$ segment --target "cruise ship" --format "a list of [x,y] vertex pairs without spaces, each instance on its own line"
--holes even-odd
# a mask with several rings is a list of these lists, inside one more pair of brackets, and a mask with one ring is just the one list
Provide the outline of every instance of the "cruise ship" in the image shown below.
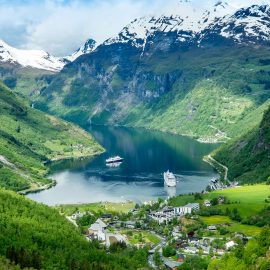
[[124,159],[119,156],[114,156],[116,157],[111,157],[107,159],[106,158],[106,163],[109,164],[122,162]]
[[173,173],[172,174],[169,170],[166,172],[164,172],[164,184],[165,182],[166,186],[171,187],[175,187],[176,185],[176,179]]

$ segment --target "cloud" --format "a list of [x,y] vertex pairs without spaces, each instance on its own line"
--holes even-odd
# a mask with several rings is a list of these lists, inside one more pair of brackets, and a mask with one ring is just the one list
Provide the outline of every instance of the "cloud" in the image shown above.
[[[80,46],[87,38],[93,38],[99,42],[115,35],[128,23],[135,18],[150,14],[171,13],[187,14],[192,9],[204,9],[211,5],[211,6],[218,0],[193,0],[187,3],[183,0],[171,0],[167,1],[161,0],[39,0],[41,1],[27,0],[22,1],[16,0],[12,1],[0,0],[0,28],[1,38],[14,46],[31,49],[43,49],[55,55],[61,56],[69,54]],[[234,8],[239,8],[245,1],[245,5],[266,2],[262,0],[228,0],[229,4]]]

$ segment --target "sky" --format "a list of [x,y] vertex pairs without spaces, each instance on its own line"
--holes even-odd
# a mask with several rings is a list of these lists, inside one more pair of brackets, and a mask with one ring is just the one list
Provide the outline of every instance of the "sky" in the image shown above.
[[[71,54],[74,50],[81,46],[88,38],[93,38],[100,43],[120,32],[122,28],[134,19],[140,17],[147,15],[186,13],[191,9],[206,9],[210,6],[212,6],[219,0],[0,0],[0,38],[12,46],[25,49],[42,49],[56,56],[63,56]],[[246,5],[266,3],[270,4],[270,0],[226,0],[233,8],[237,8]]]

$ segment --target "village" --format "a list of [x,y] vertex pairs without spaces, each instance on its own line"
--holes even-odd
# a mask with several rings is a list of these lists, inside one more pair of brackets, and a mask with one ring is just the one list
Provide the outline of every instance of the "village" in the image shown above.
[[[98,213],[94,213],[90,211],[83,212],[77,211],[67,218],[75,225],[80,228],[87,241],[96,241],[108,248],[113,245],[131,245],[140,248],[147,248],[149,256],[148,259],[150,266],[155,269],[177,269],[188,259],[195,257],[219,257],[232,249],[239,244],[246,244],[250,238],[240,233],[230,233],[227,228],[229,224],[206,224],[203,220],[201,216],[205,211],[213,211],[212,203],[221,205],[227,202],[225,197],[219,197],[214,200],[204,200],[200,202],[191,202],[184,205],[176,207],[170,206],[170,201],[160,199],[156,202],[147,202],[141,205],[136,204],[134,208],[126,213],[109,212],[103,211]],[[195,194],[194,197],[201,195]]]

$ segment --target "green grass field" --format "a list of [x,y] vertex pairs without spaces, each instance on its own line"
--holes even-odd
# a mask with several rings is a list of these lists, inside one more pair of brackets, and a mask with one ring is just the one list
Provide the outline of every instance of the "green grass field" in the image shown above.
[[151,232],[145,231],[125,230],[121,230],[121,234],[123,234],[127,236],[128,240],[132,245],[141,244],[152,244],[157,245],[160,241],[160,240],[156,235],[149,233]]
[[261,231],[263,229],[255,226],[245,225],[231,220],[229,217],[225,216],[211,216],[209,217],[202,217],[203,222],[208,225],[220,225],[225,224],[229,226],[227,228],[229,232],[235,232],[242,233],[249,236],[253,236],[259,234]]
[[222,190],[211,192],[204,197],[210,199],[220,196],[224,196],[228,198],[230,202],[230,204],[216,206],[222,209],[226,209],[227,207],[230,209],[237,208],[239,212],[242,217],[248,217],[253,215],[257,213],[270,203],[265,203],[265,199],[267,199],[270,194],[270,186],[262,184],[257,185],[243,186],[241,187]]
[[101,212],[102,213],[127,213],[133,209],[134,209],[135,205],[135,203],[130,201],[127,202],[119,203],[106,202],[102,203],[103,202],[97,203],[84,204],[72,205],[60,205],[56,207],[61,213],[67,215],[71,215],[77,211],[84,212],[88,211],[97,213]]

